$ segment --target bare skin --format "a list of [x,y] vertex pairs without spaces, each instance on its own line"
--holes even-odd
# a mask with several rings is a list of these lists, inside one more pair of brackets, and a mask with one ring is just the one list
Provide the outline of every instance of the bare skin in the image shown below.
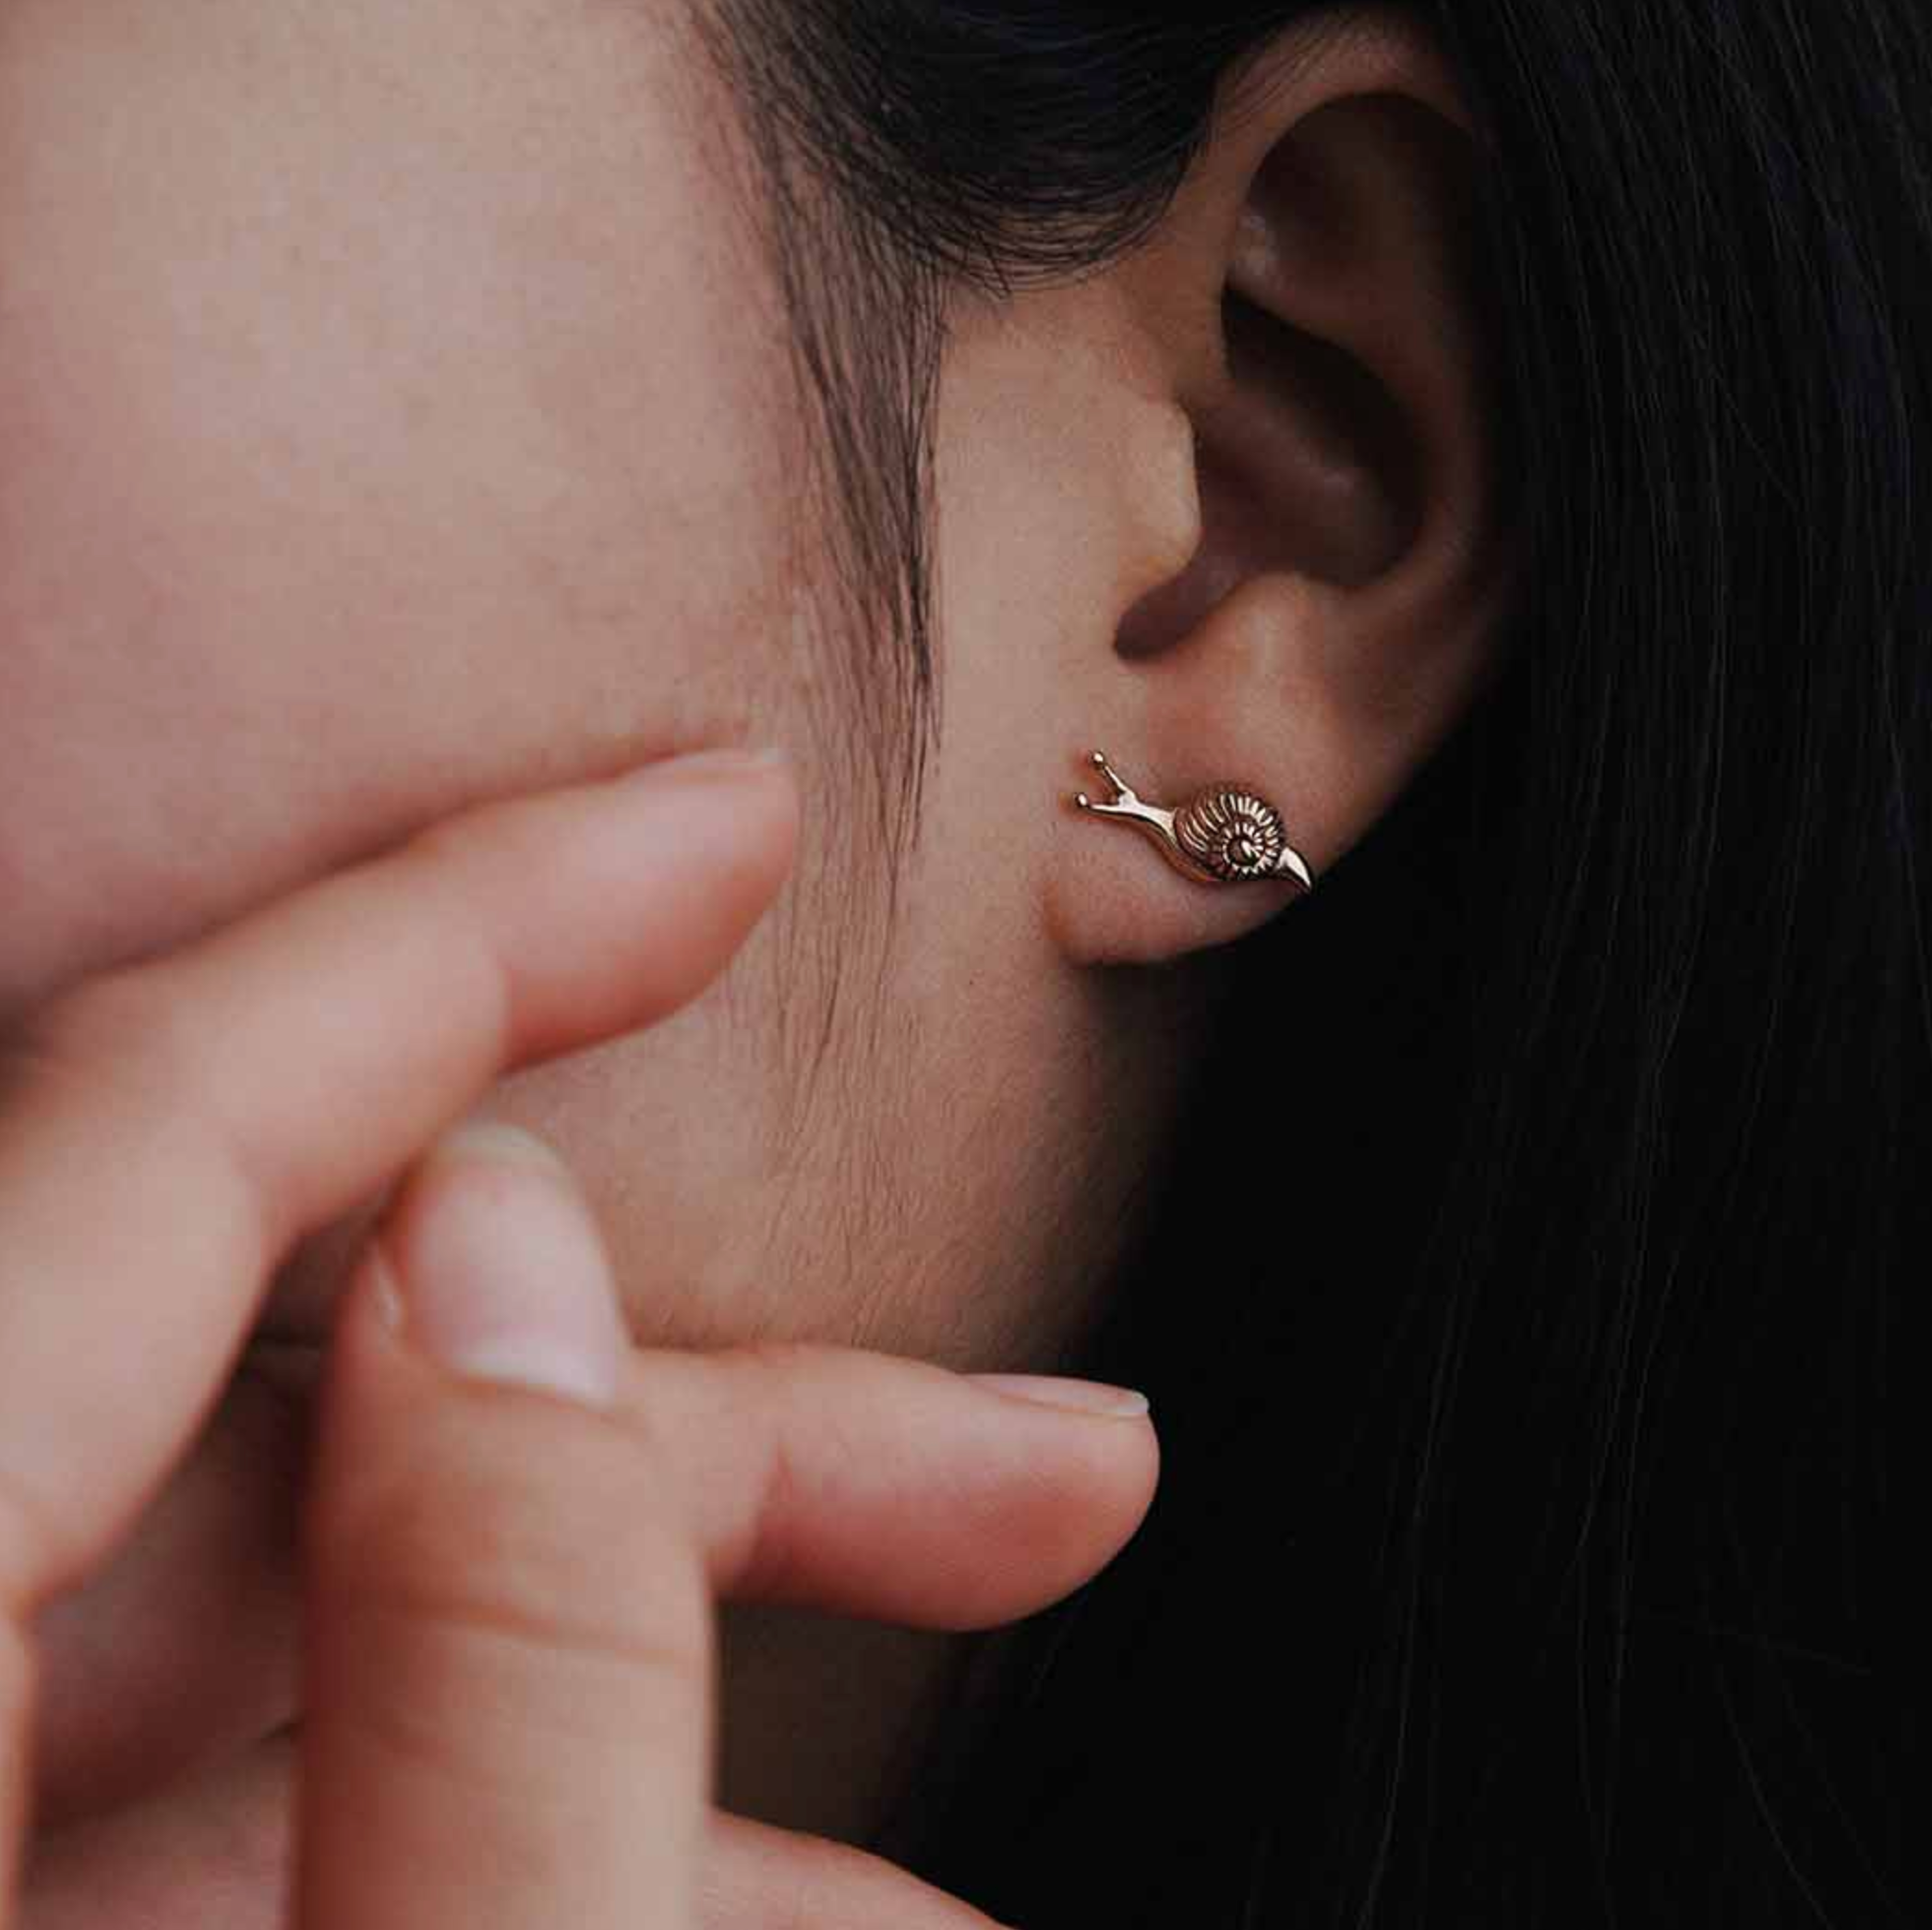
[[[888,951],[851,945],[886,890],[845,738],[827,727],[837,664],[815,638],[825,545],[794,488],[806,432],[775,290],[751,235],[731,115],[669,0],[609,9],[554,0],[261,8],[244,0],[0,0],[0,1028],[31,1028],[100,974],[207,940],[465,811],[707,746],[775,742],[791,751],[802,813],[798,860],[739,952],[673,1012],[580,1031],[581,1046],[494,1069],[480,1104],[561,1152],[606,1244],[630,1342],[643,1356],[790,1344],[859,1349],[948,1370],[1050,1371],[1102,1309],[1215,1009],[1228,948],[1296,905],[1292,885],[1204,887],[1071,802],[1099,746],[1162,804],[1238,774],[1278,804],[1317,881],[1370,828],[1480,689],[1508,580],[1488,477],[1483,332],[1460,219],[1478,154],[1434,50],[1396,15],[1319,46],[1285,33],[1145,251],[1074,287],[957,303],[939,404],[939,618],[944,725]],[[185,1447],[99,1562],[37,1616],[36,1872],[184,1900],[184,1921],[240,1930],[276,1922],[287,1856],[288,1725],[304,1713],[299,1559],[309,1384],[388,1191],[443,1120],[342,1110],[333,1129],[389,1150],[280,1254],[230,1378],[173,1410]],[[743,1816],[860,1842],[907,1789],[959,1639],[946,1628],[732,1601],[721,1614],[718,1803]],[[1338,353],[1393,406],[1371,434],[1323,387]],[[284,1061],[290,1116],[316,1102],[314,1061]],[[1229,292],[1281,330],[1263,345],[1229,323]],[[174,1106],[192,1128],[204,1097],[185,1068]],[[445,995],[431,976],[408,995],[426,1024]]]
[[[1114,1552],[1151,1499],[1155,1462],[1148,1424],[981,1389],[926,1364],[797,1344],[696,1354],[633,1346],[593,1219],[564,1166],[537,1142],[497,1127],[440,1137],[395,1191],[336,1314],[304,1536],[307,1718],[269,1753],[299,1780],[296,1918],[306,1925],[681,1925],[758,1921],[809,1897],[812,1919],[963,1929],[983,1920],[874,1860],[709,1813],[716,1596],[779,1602],[933,1628],[992,1626],[1067,1591]],[[30,1804],[37,1610],[102,1562],[189,1445],[290,1242],[392,1169],[504,1072],[665,1018],[703,988],[764,908],[789,863],[797,810],[782,771],[698,772],[671,762],[634,783],[484,811],[148,967],[99,977],[44,1009],[13,1046],[0,1125],[0,1924],[194,1920],[221,1896],[115,1887],[109,1858],[54,1865],[20,1907],[21,1826]],[[327,1010],[308,995],[317,969],[334,989]]]

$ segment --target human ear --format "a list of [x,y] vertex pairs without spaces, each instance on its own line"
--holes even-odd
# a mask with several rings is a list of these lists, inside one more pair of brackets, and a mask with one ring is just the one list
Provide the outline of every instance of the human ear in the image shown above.
[[[1093,448],[1154,451],[1160,424],[1186,417],[1189,528],[1177,546],[1172,452],[1147,464],[1148,514],[1118,518],[1120,608],[1058,666],[1067,743],[1047,875],[1048,923],[1057,946],[1075,962],[1159,962],[1240,938],[1302,896],[1298,881],[1205,884],[1163,858],[1153,838],[1076,806],[1115,796],[1093,759],[1099,750],[1147,803],[1174,809],[1226,785],[1270,802],[1315,882],[1366,834],[1462,718],[1494,663],[1514,559],[1494,466],[1491,370],[1498,350],[1477,212],[1485,154],[1445,63],[1419,22],[1379,13],[1343,29],[1289,28],[1231,81],[1199,160],[1146,244],[1046,315],[1040,332],[1105,328],[1121,377],[1091,401],[1119,420]],[[1132,474],[1090,481],[1107,501],[1132,504]],[[1153,541],[1166,557],[1136,573],[1133,545]]]

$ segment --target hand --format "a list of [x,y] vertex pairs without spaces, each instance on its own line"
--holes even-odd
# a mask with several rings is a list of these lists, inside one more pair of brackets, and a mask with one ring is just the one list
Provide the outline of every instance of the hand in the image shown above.
[[869,1855],[710,1813],[715,1597],[779,1601],[937,1630],[987,1628],[1045,1607],[1097,1571],[1139,1525],[1157,1472],[1151,1428],[1005,1397],[932,1366],[827,1346],[766,1345],[699,1355],[629,1347],[589,1212],[564,1172],[491,1134],[437,1138],[502,1074],[662,1019],[704,989],[764,912],[792,861],[796,797],[779,771],[694,771],[674,763],[621,782],[481,807],[158,960],[90,980],[31,1017],[0,1067],[0,1925],[22,1924],[36,1614],[109,1556],[179,1461],[233,1369],[276,1265],[300,1237],[403,1176],[337,1313],[304,1529],[307,1612],[294,1914],[309,1930],[551,1925],[669,1930],[766,1923],[958,1930],[984,1920]]

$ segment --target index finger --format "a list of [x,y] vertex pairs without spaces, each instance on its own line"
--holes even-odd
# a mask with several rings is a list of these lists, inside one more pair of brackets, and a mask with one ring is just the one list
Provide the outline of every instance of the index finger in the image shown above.
[[278,1263],[296,1240],[379,1187],[503,1072],[662,1019],[702,990],[764,912],[791,865],[798,797],[782,762],[727,757],[670,760],[620,780],[489,804],[431,826],[391,854],[332,875],[160,959],[87,981],[29,1019],[0,1096],[0,1610],[23,1617],[83,1574],[131,1523],[218,1394]]

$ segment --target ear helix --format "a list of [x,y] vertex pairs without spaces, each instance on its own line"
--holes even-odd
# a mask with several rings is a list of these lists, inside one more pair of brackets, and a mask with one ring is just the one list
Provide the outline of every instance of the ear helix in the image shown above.
[[1174,810],[1148,804],[1116,772],[1103,751],[1094,751],[1091,758],[1116,794],[1111,802],[1097,802],[1082,792],[1072,801],[1085,814],[1128,825],[1146,834],[1178,872],[1204,885],[1228,885],[1258,881],[1294,881],[1306,892],[1313,889],[1313,878],[1303,858],[1288,845],[1284,821],[1276,809],[1246,785],[1226,783],[1212,787]]

